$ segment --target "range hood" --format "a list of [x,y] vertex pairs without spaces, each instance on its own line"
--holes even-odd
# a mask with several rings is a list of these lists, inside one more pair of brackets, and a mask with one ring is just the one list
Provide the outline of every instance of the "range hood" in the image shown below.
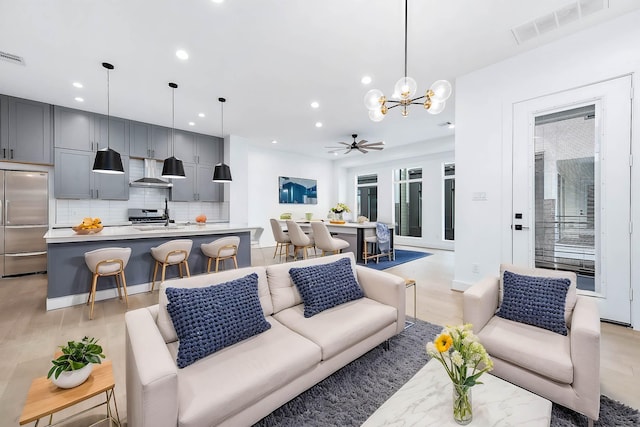
[[172,183],[165,181],[161,179],[156,176],[157,172],[156,161],[151,159],[144,159],[144,177],[134,181],[130,182],[130,187],[162,188],[170,188],[174,185]]

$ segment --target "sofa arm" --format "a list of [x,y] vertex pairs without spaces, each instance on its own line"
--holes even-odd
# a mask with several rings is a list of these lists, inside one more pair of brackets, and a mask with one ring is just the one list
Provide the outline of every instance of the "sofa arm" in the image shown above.
[[472,323],[474,333],[479,333],[494,315],[498,307],[499,295],[499,279],[496,277],[487,277],[473,285],[463,293],[463,323]]
[[178,418],[178,397],[177,368],[164,341],[157,327],[151,311],[145,307],[125,313],[126,337],[126,367],[127,425],[141,427],[176,426]]
[[596,421],[599,415],[600,400],[600,319],[598,307],[595,299],[579,295],[573,312],[570,331],[572,362],[574,367],[573,387],[576,397],[576,406],[583,414]]
[[357,279],[364,292],[366,297],[390,306],[396,307],[398,311],[396,334],[404,331],[406,306],[406,291],[405,280],[401,277],[392,274],[362,266],[356,264]]

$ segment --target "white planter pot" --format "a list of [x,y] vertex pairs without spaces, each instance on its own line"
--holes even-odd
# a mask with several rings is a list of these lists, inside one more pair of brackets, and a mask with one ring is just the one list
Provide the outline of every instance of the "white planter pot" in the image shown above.
[[91,362],[82,368],[78,370],[68,371],[61,372],[57,379],[52,375],[51,380],[57,387],[66,389],[75,387],[85,382],[88,378],[92,371],[93,365]]

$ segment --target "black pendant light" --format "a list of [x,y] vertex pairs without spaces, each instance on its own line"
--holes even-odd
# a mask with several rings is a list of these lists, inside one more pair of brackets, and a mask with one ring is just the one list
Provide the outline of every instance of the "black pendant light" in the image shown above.
[[[213,179],[211,179],[215,182],[221,182],[223,183],[232,181],[231,171],[229,166],[221,162],[215,166],[214,170]],[[217,98],[221,104],[221,119],[222,137],[224,140],[224,117],[223,110],[224,102],[226,102],[226,98]]]
[[109,147],[110,139],[110,114],[109,71],[114,69],[113,65],[105,62],[101,64],[107,71],[107,132],[107,149],[97,151],[92,170],[97,173],[114,174],[124,174],[124,170],[120,154]]
[[172,88],[172,125],[171,142],[172,156],[164,160],[162,174],[162,178],[180,179],[184,179],[185,177],[183,162],[175,157],[174,130],[175,132],[175,90],[178,86],[177,84],[172,82],[167,85]]

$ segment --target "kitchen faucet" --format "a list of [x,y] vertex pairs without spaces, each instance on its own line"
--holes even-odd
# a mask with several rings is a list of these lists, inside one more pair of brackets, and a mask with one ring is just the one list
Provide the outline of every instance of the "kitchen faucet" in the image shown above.
[[165,199],[165,203],[164,214],[166,222],[165,223],[165,227],[168,227],[170,222],[169,215],[168,202],[166,196]]

